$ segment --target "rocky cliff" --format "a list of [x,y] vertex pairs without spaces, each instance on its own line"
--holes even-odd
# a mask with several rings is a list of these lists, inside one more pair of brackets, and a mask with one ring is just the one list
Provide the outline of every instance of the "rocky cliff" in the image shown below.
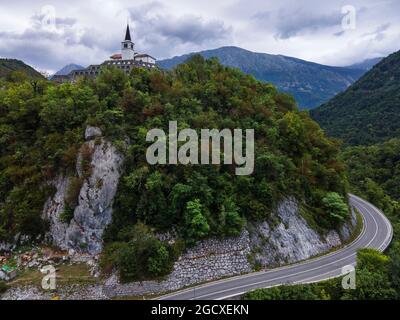
[[[53,183],[56,189],[55,195],[48,200],[44,208],[43,216],[50,221],[50,230],[48,237],[53,243],[62,249],[70,250],[71,253],[78,252],[93,255],[99,254],[102,250],[102,238],[104,230],[112,222],[112,207],[115,194],[116,194],[123,158],[111,143],[101,137],[101,131],[96,128],[89,127],[86,131],[86,146],[92,151],[91,166],[91,174],[89,178],[85,179],[79,193],[78,205],[74,210],[73,218],[69,224],[62,221],[61,216],[65,208],[65,197],[70,181],[70,177],[59,176]],[[80,167],[79,154],[78,158],[77,173],[79,177],[83,177],[83,173]]]
[[260,265],[264,267],[270,267],[302,261],[340,246],[351,237],[352,233],[357,222],[354,212],[351,220],[343,226],[339,232],[332,230],[323,236],[309,226],[305,219],[301,216],[298,203],[295,199],[287,199],[280,204],[275,213],[276,219],[281,222],[277,226],[273,227],[267,222],[263,222],[250,225],[251,232],[250,239],[255,261]]

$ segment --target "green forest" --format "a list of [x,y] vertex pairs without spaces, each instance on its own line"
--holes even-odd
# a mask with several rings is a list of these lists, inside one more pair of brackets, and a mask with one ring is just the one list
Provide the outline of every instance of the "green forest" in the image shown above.
[[347,145],[370,145],[384,142],[391,138],[400,138],[400,127],[399,129],[400,115],[399,109],[400,103],[400,51],[389,56],[376,65],[372,70],[367,73],[357,82],[322,106],[311,111],[312,116],[321,126],[329,136],[335,137],[341,139]]
[[383,254],[371,249],[364,249],[359,252],[356,273],[357,285],[356,290],[343,290],[340,278],[316,284],[293,286],[285,286],[255,291],[245,295],[242,299],[261,300],[293,300],[297,299],[312,300],[365,300],[400,299],[400,194],[400,178],[399,174],[400,162],[400,140],[392,139],[384,143],[371,146],[358,146],[345,148],[341,154],[341,158],[346,164],[346,169],[350,183],[350,191],[361,196],[383,210],[390,220],[394,229],[394,238],[388,250]]
[[20,81],[26,81],[31,79],[44,80],[44,76],[34,69],[26,64],[19,60],[13,59],[4,59],[0,58],[0,79],[3,78],[10,82]]
[[286,299],[305,299],[309,300],[340,299],[400,299],[400,163],[399,116],[400,99],[399,92],[400,62],[400,51],[386,58],[346,91],[338,95],[325,105],[311,112],[312,116],[317,120],[326,131],[328,135],[343,140],[340,157],[345,166],[351,192],[364,198],[382,210],[392,223],[394,231],[394,238],[388,250],[383,254],[369,250],[363,250],[358,254],[357,277],[357,290],[346,290],[341,289],[341,279],[332,280],[324,283],[298,286],[286,286],[256,291],[245,295],[243,299],[259,299],[263,300]]
[[[100,127],[105,135],[125,156],[124,173],[120,181],[114,207],[113,222],[105,233],[106,246],[102,261],[103,271],[118,266],[121,271],[121,278],[128,280],[160,276],[168,272],[169,267],[182,249],[210,236],[225,237],[239,234],[247,220],[270,219],[271,212],[283,197],[294,196],[302,203],[321,230],[336,228],[349,216],[346,197],[347,189],[344,164],[339,158],[339,144],[325,136],[319,125],[310,118],[307,112],[299,112],[292,96],[278,92],[275,88],[237,70],[223,66],[215,59],[206,60],[200,56],[194,56],[187,62],[170,71],[134,69],[130,75],[116,69],[104,69],[99,78],[58,85],[42,80],[7,77],[0,85],[0,241],[10,241],[18,232],[39,240],[49,226],[41,217],[44,201],[55,191],[48,183],[61,173],[74,178],[77,155],[88,153],[80,148],[84,140],[84,129],[89,125]],[[178,121],[179,129],[189,128],[196,129],[255,129],[255,170],[253,176],[235,176],[235,167],[230,165],[174,166],[150,166],[146,160],[146,135],[149,130],[159,128],[168,131],[168,121]],[[81,182],[75,179],[68,191],[63,219],[67,222],[71,219]],[[154,236],[155,231],[174,230],[182,240],[173,247],[159,241]]]

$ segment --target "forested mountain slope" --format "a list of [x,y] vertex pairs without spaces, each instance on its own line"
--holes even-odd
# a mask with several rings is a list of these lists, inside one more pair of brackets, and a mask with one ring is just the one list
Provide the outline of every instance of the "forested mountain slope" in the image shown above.
[[[0,78],[4,78],[11,77],[17,72],[24,74],[26,77],[34,79],[44,79],[44,77],[37,71],[31,67],[22,62],[23,61],[12,59],[0,59]],[[12,77],[7,79],[12,80]]]
[[357,145],[359,144],[368,145],[384,141],[391,138],[400,137],[400,51],[384,59],[347,90],[334,98],[324,105],[316,109],[311,111],[311,115],[330,136],[342,139],[346,144]]

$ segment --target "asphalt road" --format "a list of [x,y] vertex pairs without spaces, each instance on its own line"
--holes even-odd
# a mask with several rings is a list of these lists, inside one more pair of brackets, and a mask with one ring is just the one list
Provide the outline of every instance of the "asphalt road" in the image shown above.
[[218,300],[231,299],[254,289],[270,287],[285,284],[295,284],[317,282],[342,275],[342,267],[350,265],[355,265],[357,250],[361,248],[372,248],[377,249],[383,252],[389,245],[392,239],[393,234],[393,230],[389,221],[380,210],[364,200],[354,195],[350,195],[350,204],[358,210],[362,216],[364,222],[363,229],[360,235],[354,242],[343,248],[332,253],[300,263],[276,269],[239,276],[206,284],[160,297],[159,300]]

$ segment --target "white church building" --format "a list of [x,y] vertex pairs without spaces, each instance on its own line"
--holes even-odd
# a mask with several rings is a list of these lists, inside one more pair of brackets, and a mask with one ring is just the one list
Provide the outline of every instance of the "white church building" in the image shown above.
[[124,71],[125,73],[129,74],[132,69],[136,67],[142,67],[150,69],[156,67],[156,59],[148,54],[142,54],[135,51],[135,45],[131,38],[131,34],[129,25],[128,23],[126,31],[125,39],[122,43],[121,48],[121,53],[118,53],[111,56],[109,60],[104,61],[102,64],[96,65],[91,65],[85,69],[77,70],[72,71],[68,76],[69,80],[73,81],[80,77],[95,77],[99,75],[102,67],[113,66]]

